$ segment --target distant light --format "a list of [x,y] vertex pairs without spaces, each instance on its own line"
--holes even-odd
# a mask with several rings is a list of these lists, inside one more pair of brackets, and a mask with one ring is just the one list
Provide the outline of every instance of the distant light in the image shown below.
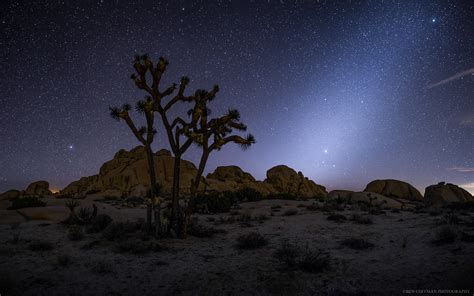
[[327,154],[328,153],[328,149],[324,149],[324,153]]
[[68,147],[69,149],[73,149],[73,145],[69,145]]
[[436,18],[432,18],[432,23],[435,23],[436,22]]

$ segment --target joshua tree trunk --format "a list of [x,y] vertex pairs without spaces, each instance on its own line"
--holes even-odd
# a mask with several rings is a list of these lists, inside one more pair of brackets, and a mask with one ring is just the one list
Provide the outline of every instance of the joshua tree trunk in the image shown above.
[[180,184],[179,183],[181,154],[175,154],[174,163],[174,169],[172,197],[172,214],[171,227],[175,232],[176,235],[180,234],[179,233],[178,225],[179,205],[179,188]]
[[206,148],[202,154],[198,169],[194,181],[192,182],[190,196],[187,206],[185,210],[185,214],[182,233],[181,235],[183,239],[187,237],[187,230],[190,220],[192,213],[192,203],[197,193],[202,175],[206,165],[209,156],[209,152]]
[[196,176],[192,184],[191,191],[190,202],[196,195],[197,191],[199,187],[200,181],[207,162],[209,156],[209,152],[204,152],[201,157],[201,158]]
[[[149,195],[150,201],[147,205],[147,231],[150,232],[152,228],[152,218],[153,206],[153,202],[155,195],[154,188],[156,185],[156,178],[154,162],[153,155],[150,145],[146,145],[146,149],[148,165],[149,169],[150,185]],[[156,212],[155,215],[155,222],[157,228],[161,220],[156,221]],[[159,208],[158,206],[158,210],[159,212]]]

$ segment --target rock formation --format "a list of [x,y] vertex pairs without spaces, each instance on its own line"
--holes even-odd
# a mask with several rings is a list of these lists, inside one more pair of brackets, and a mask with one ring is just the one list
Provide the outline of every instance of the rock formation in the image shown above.
[[52,193],[49,189],[49,183],[46,181],[37,181],[28,185],[26,189],[21,191],[13,189],[0,194],[0,200],[5,199],[12,199],[26,197],[42,197],[52,195]]
[[387,197],[394,198],[399,198],[408,200],[413,201],[422,201],[423,197],[419,191],[411,185],[403,181],[387,179],[388,180],[375,180],[369,183],[364,190],[366,192],[371,192],[381,194]]
[[[115,196],[120,195],[125,196],[140,195],[147,191],[149,187],[148,166],[146,158],[146,152],[144,146],[138,146],[129,151],[121,150],[116,153],[113,159],[103,164],[100,169],[99,174],[88,177],[84,177],[77,181],[73,182],[61,190],[61,194],[82,195],[90,193],[100,192],[109,196]],[[163,193],[168,194],[171,192],[172,184],[174,159],[169,151],[165,150],[160,150],[154,156],[154,160],[157,180],[162,186]],[[184,193],[189,192],[189,184],[194,177],[197,170],[195,166],[191,162],[181,159],[180,188]]]
[[[76,196],[83,196],[87,194],[98,193],[104,196],[144,196],[149,187],[146,153],[142,146],[138,146],[130,151],[122,150],[116,153],[113,159],[103,164],[98,175],[83,178],[68,185],[60,193]],[[265,195],[276,193],[287,193],[296,195],[303,198],[317,197],[322,198],[326,196],[325,188],[303,176],[301,172],[297,173],[292,169],[285,166],[277,166],[269,170],[265,181],[258,181],[249,173],[245,172],[237,166],[221,166],[201,180],[200,190],[219,191],[234,191],[246,188],[252,188]],[[154,157],[157,180],[162,186],[162,191],[164,195],[170,194],[172,189],[174,159],[169,151],[163,149],[157,152]],[[180,190],[185,194],[189,193],[191,182],[195,176],[197,170],[193,163],[181,159],[181,169]]]
[[267,171],[267,177],[264,182],[273,186],[276,191],[280,193],[286,193],[305,198],[322,198],[326,197],[327,193],[324,187],[315,183],[314,181],[310,180],[306,177],[300,172],[297,173],[292,169],[284,165],[280,165],[274,167]]
[[53,193],[49,190],[49,183],[46,181],[38,181],[31,183],[26,189],[25,191],[26,195],[35,195],[39,196],[50,195]]
[[383,208],[396,209],[411,208],[416,205],[412,202],[407,200],[401,199],[394,199],[377,193],[371,192],[357,192],[342,190],[334,190],[328,193],[328,200],[337,200],[343,203],[357,204],[361,202],[366,204]]
[[441,182],[435,185],[428,186],[425,190],[424,201],[429,205],[443,205],[448,203],[457,202],[465,202],[474,200],[472,195],[467,191],[463,189],[458,186],[453,184]]

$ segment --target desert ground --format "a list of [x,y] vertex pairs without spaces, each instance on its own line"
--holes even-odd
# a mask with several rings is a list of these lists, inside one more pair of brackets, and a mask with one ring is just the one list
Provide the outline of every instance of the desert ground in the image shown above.
[[[64,199],[49,198],[47,207],[26,209],[22,212],[1,209],[0,224],[1,295],[391,295],[423,290],[433,293],[440,289],[447,293],[474,291],[474,213],[470,210],[429,209],[409,210],[372,210],[349,204],[329,205],[322,201],[268,200],[241,203],[229,212],[220,214],[196,214],[191,235],[187,239],[163,238],[159,240],[145,236],[139,227],[129,230],[119,229],[115,235],[106,235],[105,231],[90,233],[79,225],[81,235],[71,236],[71,226],[59,223],[68,216]],[[129,222],[120,225],[140,225],[135,221],[145,216],[144,206],[131,207],[118,201],[100,201],[91,195],[81,200],[80,208],[97,204],[99,214],[108,214],[116,222]],[[254,234],[247,241],[241,237],[250,234]]]

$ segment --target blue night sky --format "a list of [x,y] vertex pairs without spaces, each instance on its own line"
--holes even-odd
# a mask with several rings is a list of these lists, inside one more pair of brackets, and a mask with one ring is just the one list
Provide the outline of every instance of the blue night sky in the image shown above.
[[[122,148],[129,149],[139,144],[126,126],[110,119],[108,106],[135,102],[144,96],[130,79],[134,54],[148,53],[155,61],[162,55],[170,61],[165,83],[178,82],[183,74],[191,77],[189,91],[218,84],[221,90],[211,106],[214,115],[222,114],[230,107],[238,108],[251,133],[255,135],[258,144],[245,151],[229,146],[211,156],[206,172],[214,170],[216,166],[234,164],[263,180],[267,169],[278,164],[286,164],[330,189],[362,189],[373,179],[392,178],[406,181],[421,189],[441,181],[453,182],[474,193],[474,3],[469,1],[341,1],[336,4],[329,1],[148,1],[2,1],[0,12],[1,43],[0,52],[1,73],[0,118],[0,192],[12,188],[23,189],[30,182],[41,179],[48,180],[54,188],[61,188],[80,177],[98,173],[100,166]],[[153,146],[155,150],[168,147],[162,128],[158,129],[159,135]],[[199,152],[194,147],[183,158],[196,162]],[[175,112],[182,113],[189,108],[184,105]]]

